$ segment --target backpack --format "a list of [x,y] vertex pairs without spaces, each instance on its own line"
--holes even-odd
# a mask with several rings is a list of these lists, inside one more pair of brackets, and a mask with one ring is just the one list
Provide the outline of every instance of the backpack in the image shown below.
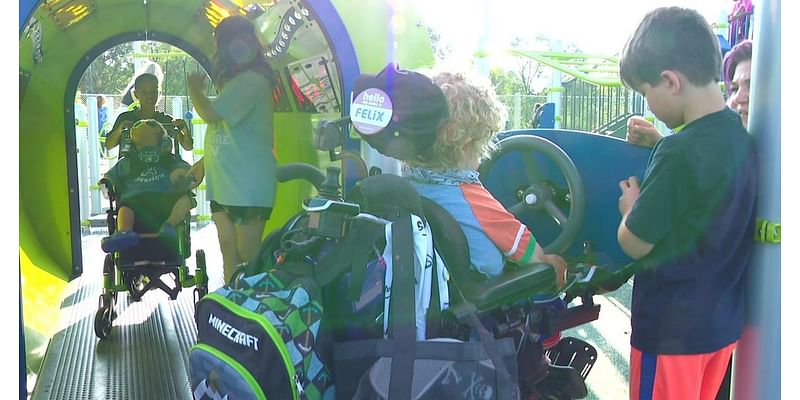
[[[382,338],[336,342],[334,349],[335,378],[337,387],[337,399],[436,399],[453,398],[476,399],[518,399],[517,349],[512,338],[495,340],[472,311],[468,323],[480,340],[463,341],[449,337],[436,337],[436,326],[431,321],[439,323],[444,318],[449,301],[448,292],[456,293],[460,301],[466,302],[458,287],[447,280],[448,274],[446,267],[433,247],[433,239],[427,223],[421,217],[406,213],[386,228],[386,246],[384,258],[391,261],[391,267],[387,268],[385,290],[384,334]],[[427,318],[432,314],[437,315],[434,319]]]
[[198,302],[195,316],[198,329],[198,342],[192,349],[190,355],[190,369],[194,399],[333,399],[335,389],[327,361],[332,349],[332,341],[322,323],[323,310],[319,288],[313,280],[293,277],[274,272],[242,278],[234,285],[227,285],[204,297]]

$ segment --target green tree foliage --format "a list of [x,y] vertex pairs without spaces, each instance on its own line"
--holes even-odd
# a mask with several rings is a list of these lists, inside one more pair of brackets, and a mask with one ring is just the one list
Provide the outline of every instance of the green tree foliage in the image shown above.
[[89,66],[84,73],[79,86],[79,90],[84,93],[97,93],[112,94],[121,93],[127,86],[134,72],[134,67],[130,55],[133,50],[132,43],[124,43],[109,49],[96,58]]
[[144,44],[142,49],[147,57],[160,65],[164,73],[164,82],[162,82],[162,90],[164,95],[175,96],[184,96],[188,95],[188,90],[186,86],[186,75],[194,71],[203,69],[196,60],[189,55],[178,48],[165,43],[151,41]]
[[187,96],[186,79],[186,74],[202,68],[196,60],[178,48],[162,42],[148,41],[141,44],[141,53],[135,53],[134,46],[132,42],[122,44],[109,49],[96,58],[85,71],[78,89],[83,93],[112,94],[122,94],[134,77],[134,64],[137,58],[144,58],[159,64],[164,73],[164,82],[161,83],[163,95],[168,96]]

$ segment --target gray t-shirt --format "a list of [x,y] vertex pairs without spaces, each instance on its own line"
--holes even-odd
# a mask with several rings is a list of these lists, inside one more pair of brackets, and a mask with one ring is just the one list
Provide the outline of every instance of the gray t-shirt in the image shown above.
[[209,124],[204,143],[204,159],[208,199],[229,206],[262,207],[273,207],[276,193],[276,161],[273,150],[272,86],[265,76],[248,70],[229,80],[212,104],[216,112],[222,117],[222,121]]

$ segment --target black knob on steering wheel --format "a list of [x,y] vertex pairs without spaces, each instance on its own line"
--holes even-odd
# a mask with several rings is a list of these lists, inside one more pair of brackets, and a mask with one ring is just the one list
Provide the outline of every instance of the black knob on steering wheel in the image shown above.
[[[586,199],[582,179],[575,165],[566,153],[556,144],[541,137],[529,135],[518,135],[503,139],[497,145],[498,150],[487,160],[482,163],[479,169],[482,179],[486,178],[498,160],[507,154],[513,152],[520,152],[525,166],[525,171],[529,180],[526,187],[520,194],[521,201],[507,209],[513,214],[519,218],[524,210],[529,209],[546,213],[555,220],[561,230],[558,236],[548,245],[541,244],[546,253],[564,253],[575,239],[583,223]],[[568,216],[564,213],[554,200],[553,190],[542,180],[533,157],[533,153],[540,153],[556,164],[561,173],[565,177],[569,191],[568,201],[570,205]]]

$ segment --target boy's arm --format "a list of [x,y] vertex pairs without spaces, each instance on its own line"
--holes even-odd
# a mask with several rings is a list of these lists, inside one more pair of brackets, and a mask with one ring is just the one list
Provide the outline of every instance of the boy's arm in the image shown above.
[[698,192],[695,178],[694,167],[676,144],[667,143],[662,139],[654,150],[647,168],[644,180],[639,188],[638,178],[632,177],[620,182],[621,196],[619,200],[619,209],[621,220],[618,230],[618,240],[625,253],[637,260],[648,255],[657,243],[663,239],[673,228],[676,222],[683,218],[690,206],[693,197]]
[[125,128],[129,128],[132,124],[129,120],[121,120],[122,116],[119,116],[116,121],[110,133],[107,135],[105,145],[108,150],[112,149],[118,145],[122,137],[123,131]]
[[484,188],[480,185],[474,184],[461,185],[462,191],[467,202],[470,206],[476,219],[484,232],[489,238],[508,259],[518,265],[526,265],[531,263],[543,261],[544,253],[533,235],[523,223],[518,220],[510,213]]

